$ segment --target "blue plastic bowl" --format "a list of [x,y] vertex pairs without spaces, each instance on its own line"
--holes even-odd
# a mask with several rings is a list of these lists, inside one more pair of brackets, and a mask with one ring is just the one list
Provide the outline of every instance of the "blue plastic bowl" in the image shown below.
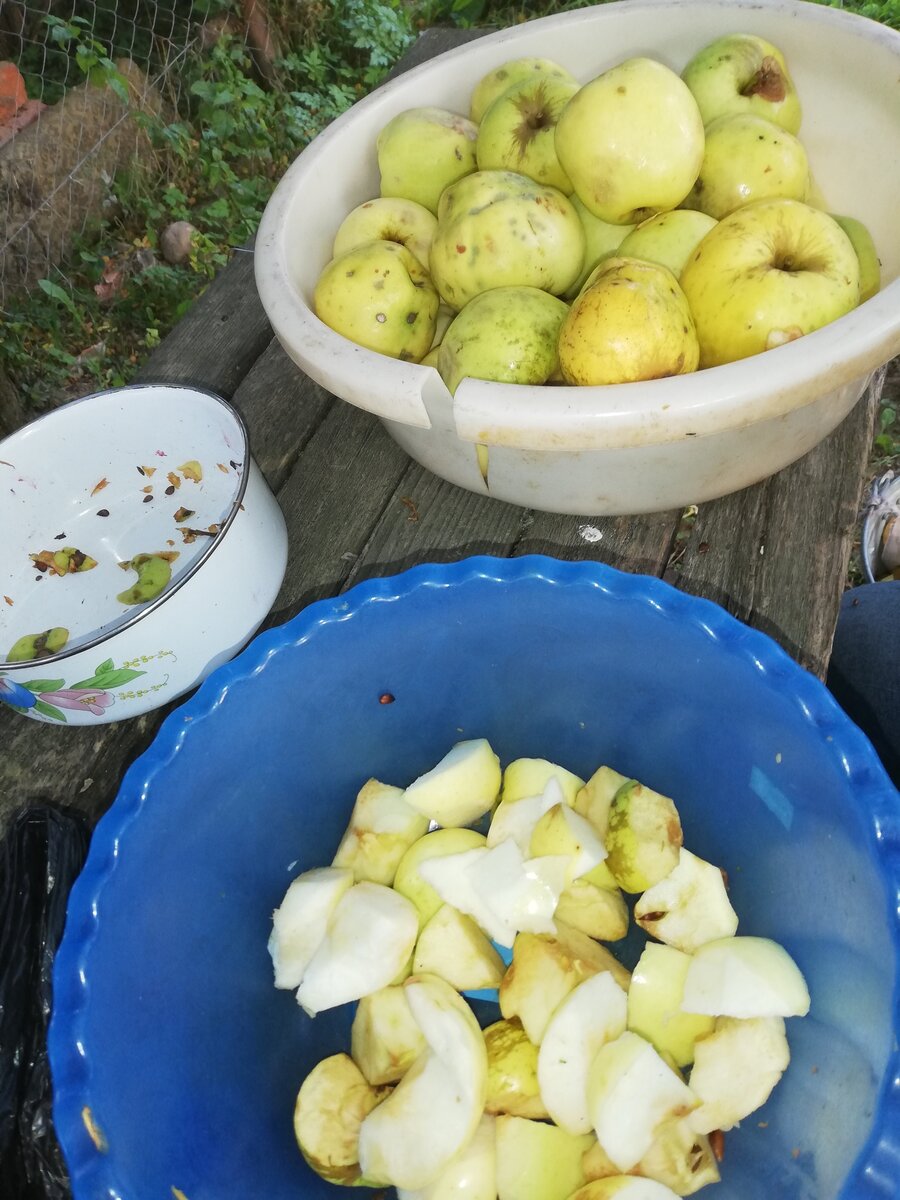
[[334,1200],[339,1191],[310,1173],[293,1142],[292,1113],[297,1086],[317,1059],[348,1047],[349,1010],[306,1018],[289,992],[274,990],[266,945],[272,911],[298,871],[330,862],[357,790],[368,776],[404,785],[464,737],[487,736],[504,762],[521,755],[549,757],[584,775],[604,761],[672,796],[681,810],[687,847],[727,869],[742,933],[775,937],[797,959],[814,998],[809,1018],[788,1022],[793,1062],[769,1104],[728,1136],[718,1200],[822,1200],[900,1196],[900,1084],[897,1047],[900,800],[866,741],[819,684],[764,636],[749,630],[717,607],[658,582],[596,565],[530,557],[512,561],[478,558],[365,583],[258,638],[165,722],[154,744],[128,771],[117,800],[96,830],[86,868],[72,891],[66,934],[57,959],[50,1051],[56,1095],[55,1118],[78,1200],[109,1196],[129,1200]]

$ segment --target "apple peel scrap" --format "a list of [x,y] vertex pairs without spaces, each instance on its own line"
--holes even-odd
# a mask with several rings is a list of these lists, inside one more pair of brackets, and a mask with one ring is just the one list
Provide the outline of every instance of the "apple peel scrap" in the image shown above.
[[[740,935],[722,870],[686,850],[674,800],[603,764],[587,780],[548,760],[522,757],[504,767],[486,739],[459,742],[436,765],[403,788],[370,778],[358,794],[332,864],[310,868],[293,880],[274,915],[269,945],[276,988],[291,989],[308,1016],[357,1001],[348,1051],[322,1060],[300,1085],[294,1116],[295,1136],[308,1166],[331,1183],[397,1188],[399,1200],[439,1200],[464,1191],[468,1200],[651,1200],[688,1195],[721,1178],[708,1134],[732,1128],[765,1103],[791,1060],[784,1019],[807,1014],[810,996],[800,969],[783,947],[766,937]],[[632,922],[649,936],[632,973],[604,943],[622,938]],[[496,995],[500,1017],[482,1031],[465,993]]]

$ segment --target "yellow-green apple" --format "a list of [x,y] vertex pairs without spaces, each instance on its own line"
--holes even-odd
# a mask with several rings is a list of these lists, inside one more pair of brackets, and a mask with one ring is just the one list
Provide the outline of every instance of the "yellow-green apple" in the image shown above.
[[438,107],[428,106],[413,108],[399,113],[387,123],[378,135],[376,145],[382,197],[400,197],[415,201],[436,215],[440,197],[445,188],[476,169],[475,144],[478,130],[477,125],[462,115]]
[[581,1158],[594,1139],[592,1134],[574,1136],[553,1125],[514,1116],[505,1115],[496,1117],[497,1175],[497,1200],[566,1200],[585,1180]]
[[538,1048],[530,1042],[519,1021],[503,1019],[494,1023],[483,1030],[488,1058],[488,1091],[485,1111],[495,1114],[503,1113],[534,1119],[543,1119],[549,1115],[540,1093],[537,1075]]
[[484,1114],[472,1139],[448,1164],[436,1179],[424,1188],[414,1190],[397,1188],[397,1200],[496,1200],[496,1145],[495,1120],[490,1114]]
[[481,119],[476,145],[476,157],[479,170],[492,169],[511,170],[525,175],[540,183],[556,187],[568,195],[572,192],[572,183],[560,164],[555,147],[555,133],[557,122],[566,105],[580,88],[576,82],[545,74],[513,85],[492,101]]
[[629,926],[629,911],[623,895],[610,876],[613,887],[593,883],[590,877],[597,872],[592,872],[575,880],[567,886],[561,895],[553,918],[599,941],[617,941],[626,936]]
[[398,865],[407,849],[427,832],[428,819],[407,804],[403,798],[403,790],[371,778],[358,793],[349,822],[332,862],[332,866],[352,869],[354,881],[366,880],[391,886]]
[[735,935],[738,925],[738,918],[729,900],[722,873],[718,867],[694,855],[681,846],[677,864],[670,873],[643,893],[635,905],[635,920],[648,934],[690,955],[707,941]]
[[584,205],[595,215],[612,224],[634,224],[662,210],[676,207],[686,197],[699,173],[703,155],[704,136],[703,123],[696,101],[680,77],[660,62],[646,57],[630,58],[593,79],[572,97],[556,125],[556,148],[559,159]]
[[718,118],[707,125],[703,162],[696,183],[684,201],[685,208],[698,210],[718,219],[754,200],[782,197],[806,201],[809,188],[809,165],[805,149],[797,137],[776,124],[752,113],[739,113]]
[[[587,818],[601,837],[605,837],[608,825],[610,807],[617,791],[628,781],[628,777],[606,765],[601,765],[578,791],[573,802],[574,810]],[[610,880],[610,885],[615,886],[614,880]]]
[[706,942],[693,953],[685,979],[682,1006],[684,1012],[741,1018],[804,1016],[809,1011],[810,997],[803,975],[795,962],[781,945],[767,938],[755,936],[732,936]]
[[567,298],[576,296],[582,289],[587,278],[602,259],[612,255],[624,239],[636,226],[630,225],[612,224],[602,220],[589,211],[574,191],[569,197],[582,223],[586,237],[584,265],[578,278],[566,294]]
[[438,858],[485,846],[486,842],[484,835],[470,828],[449,828],[436,830],[427,834],[412,845],[402,858],[396,872],[393,885],[394,889],[411,900],[418,912],[420,925],[424,925],[438,910],[444,902],[420,874],[420,865],[432,857]]
[[720,116],[750,112],[769,120],[796,134],[801,121],[800,102],[782,53],[765,39],[752,34],[734,33],[718,38],[704,47],[693,56],[681,74],[696,99],[705,125]]
[[678,863],[683,836],[679,815],[673,800],[634,780],[629,780],[616,792],[610,808],[606,838],[607,864],[618,884],[628,893],[644,892],[671,872]]
[[774,199],[749,203],[720,220],[692,253],[679,278],[693,315],[700,345],[700,367],[707,367],[738,360],[790,342],[837,319],[857,306],[860,293],[858,257],[848,236],[831,216],[798,200]]
[[273,913],[273,925],[268,944],[268,948],[273,964],[276,988],[298,988],[309,963],[325,937],[329,920],[340,899],[353,884],[353,873],[350,869],[333,868],[315,868],[305,872],[291,882],[280,905]]
[[702,1103],[689,1117],[691,1128],[700,1133],[707,1133],[717,1129],[728,1130],[764,1104],[789,1064],[790,1056],[783,1018],[778,1017],[760,1017],[747,1019],[720,1018],[714,1031],[696,1042],[694,1064],[690,1077],[690,1087]]
[[418,362],[430,349],[434,336],[439,297],[426,270],[406,247],[390,241],[374,240],[350,250],[327,264],[317,282],[314,295],[315,315],[332,329],[355,343],[394,358]]
[[587,874],[606,859],[607,853],[603,842],[589,821],[565,804],[557,804],[547,811],[536,824],[532,833],[529,849],[531,857],[546,855],[565,855],[568,860],[566,875],[566,885]]
[[697,368],[699,352],[694,324],[687,302],[674,275],[665,266],[637,259],[614,256],[601,262],[589,278],[583,292],[575,299],[561,328],[559,343],[560,366],[566,382],[583,385],[600,385],[651,379],[691,372]]
[[616,1039],[603,1044],[593,1058],[588,1075],[587,1096],[590,1119],[600,1144],[613,1163],[623,1172],[629,1172],[648,1151],[660,1130],[667,1122],[684,1116],[696,1109],[700,1102],[676,1071],[668,1065],[649,1042],[627,1029]]
[[494,847],[511,838],[516,843],[524,854],[529,852],[533,831],[541,817],[552,808],[564,803],[564,795],[559,778],[549,774],[541,792],[531,795],[523,795],[517,798],[510,798],[504,789],[501,800],[493,814],[487,836],[487,845]]
[[848,236],[856,252],[860,270],[860,302],[867,300],[881,289],[881,265],[873,238],[867,227],[856,218],[841,215],[831,214]]
[[589,1068],[600,1047],[618,1038],[626,1029],[627,994],[608,972],[601,972],[583,981],[565,998],[554,1012],[546,1029],[539,1049],[537,1071],[541,1096],[553,1121],[572,1135],[589,1133],[592,1127],[587,1098],[587,1083]]
[[296,1100],[293,1121],[296,1140],[306,1162],[321,1177],[335,1184],[351,1185],[360,1181],[361,1172],[358,1157],[359,1129],[364,1118],[388,1096],[390,1089],[371,1086],[351,1058],[343,1052],[320,1061],[305,1078]]
[[482,291],[505,286],[534,286],[558,296],[566,292],[582,269],[585,240],[584,229],[569,199],[557,189],[536,183],[523,175],[507,171],[479,171],[445,190],[438,211],[438,225],[429,260],[432,277],[442,299],[457,311]]
[[456,315],[456,311],[441,301],[437,312],[435,333],[431,351],[438,349],[451,323]]
[[572,772],[561,766],[544,759],[523,757],[511,761],[504,770],[501,791],[501,801],[513,801],[542,794],[550,778],[554,778],[560,787],[563,801],[571,806],[574,802],[575,795],[585,782]]
[[[609,1181],[614,1177],[634,1179],[641,1176],[653,1188],[664,1184],[663,1192],[649,1191],[625,1192],[626,1195],[648,1200],[659,1195],[689,1196],[703,1187],[721,1180],[716,1159],[708,1138],[692,1130],[689,1117],[669,1121],[662,1126],[650,1147],[626,1177],[619,1176],[619,1170],[605,1152],[599,1142],[595,1142],[586,1153],[583,1160],[583,1166],[587,1179]],[[585,1187],[580,1194],[588,1200],[591,1194]]]
[[660,264],[668,268],[678,278],[685,263],[696,246],[715,224],[717,220],[703,212],[687,209],[676,209],[655,216],[642,223],[627,234],[618,247],[617,255],[636,258]]
[[436,216],[417,202],[399,197],[378,197],[364,202],[355,208],[344,218],[335,236],[332,255],[336,258],[362,244],[375,240],[382,240],[399,243],[412,252],[427,271],[430,249],[437,223]]
[[353,886],[342,895],[330,917],[326,934],[307,966],[296,994],[297,1001],[309,1015],[355,1000],[392,983],[404,968],[412,952],[418,932],[417,912],[411,902],[387,886],[364,881]]
[[685,983],[691,956],[670,946],[647,943],[633,971],[628,996],[627,1024],[629,1029],[651,1042],[660,1053],[680,1068],[693,1062],[695,1041],[713,1031],[716,1018],[681,1011]]
[[479,123],[488,107],[498,96],[517,83],[546,77],[558,81],[577,82],[568,70],[553,61],[537,57],[523,57],[505,62],[482,77],[473,90],[470,106],[470,117],[473,122]]
[[415,974],[429,973],[444,979],[459,991],[498,988],[505,971],[505,964],[487,937],[472,919],[446,903],[422,928],[415,948],[412,969]]
[[404,801],[420,813],[444,827],[466,826],[481,817],[494,806],[500,790],[501,774],[499,759],[486,739],[473,739],[458,743],[432,768],[412,782],[404,792]]
[[473,1138],[483,1113],[487,1089],[487,1056],[483,1036],[474,1015],[462,997],[446,982],[431,975],[411,976],[404,985],[409,1006],[428,1047],[388,1097],[363,1120],[358,1134],[359,1163],[364,1176],[375,1184],[415,1190],[431,1185]]
[[568,307],[563,301],[538,288],[517,286],[491,289],[474,297],[456,316],[445,333],[438,358],[438,369],[451,394],[466,377],[509,383],[543,384],[559,370],[557,345],[560,327],[568,312]]
[[424,1037],[409,1008],[404,987],[399,984],[380,989],[361,998],[357,1006],[351,1028],[351,1056],[369,1083],[373,1085],[397,1083],[426,1048]]

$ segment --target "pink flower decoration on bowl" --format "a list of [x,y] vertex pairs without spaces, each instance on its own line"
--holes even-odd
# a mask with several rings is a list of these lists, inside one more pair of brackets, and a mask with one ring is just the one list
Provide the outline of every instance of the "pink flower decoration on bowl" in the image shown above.
[[87,709],[95,716],[103,716],[104,709],[113,704],[114,698],[109,692],[92,689],[62,689],[57,691],[42,693],[40,697],[44,701],[55,705],[60,708],[75,710]]

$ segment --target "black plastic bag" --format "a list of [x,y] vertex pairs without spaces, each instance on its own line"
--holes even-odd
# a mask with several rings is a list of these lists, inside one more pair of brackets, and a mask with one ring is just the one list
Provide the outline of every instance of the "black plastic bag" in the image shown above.
[[52,965],[63,930],[69,891],[85,860],[89,839],[87,819],[75,811],[40,806],[21,812],[0,844],[0,1196],[5,1200],[71,1200],[67,1169],[52,1126],[52,1093],[46,1040],[52,1002]]

